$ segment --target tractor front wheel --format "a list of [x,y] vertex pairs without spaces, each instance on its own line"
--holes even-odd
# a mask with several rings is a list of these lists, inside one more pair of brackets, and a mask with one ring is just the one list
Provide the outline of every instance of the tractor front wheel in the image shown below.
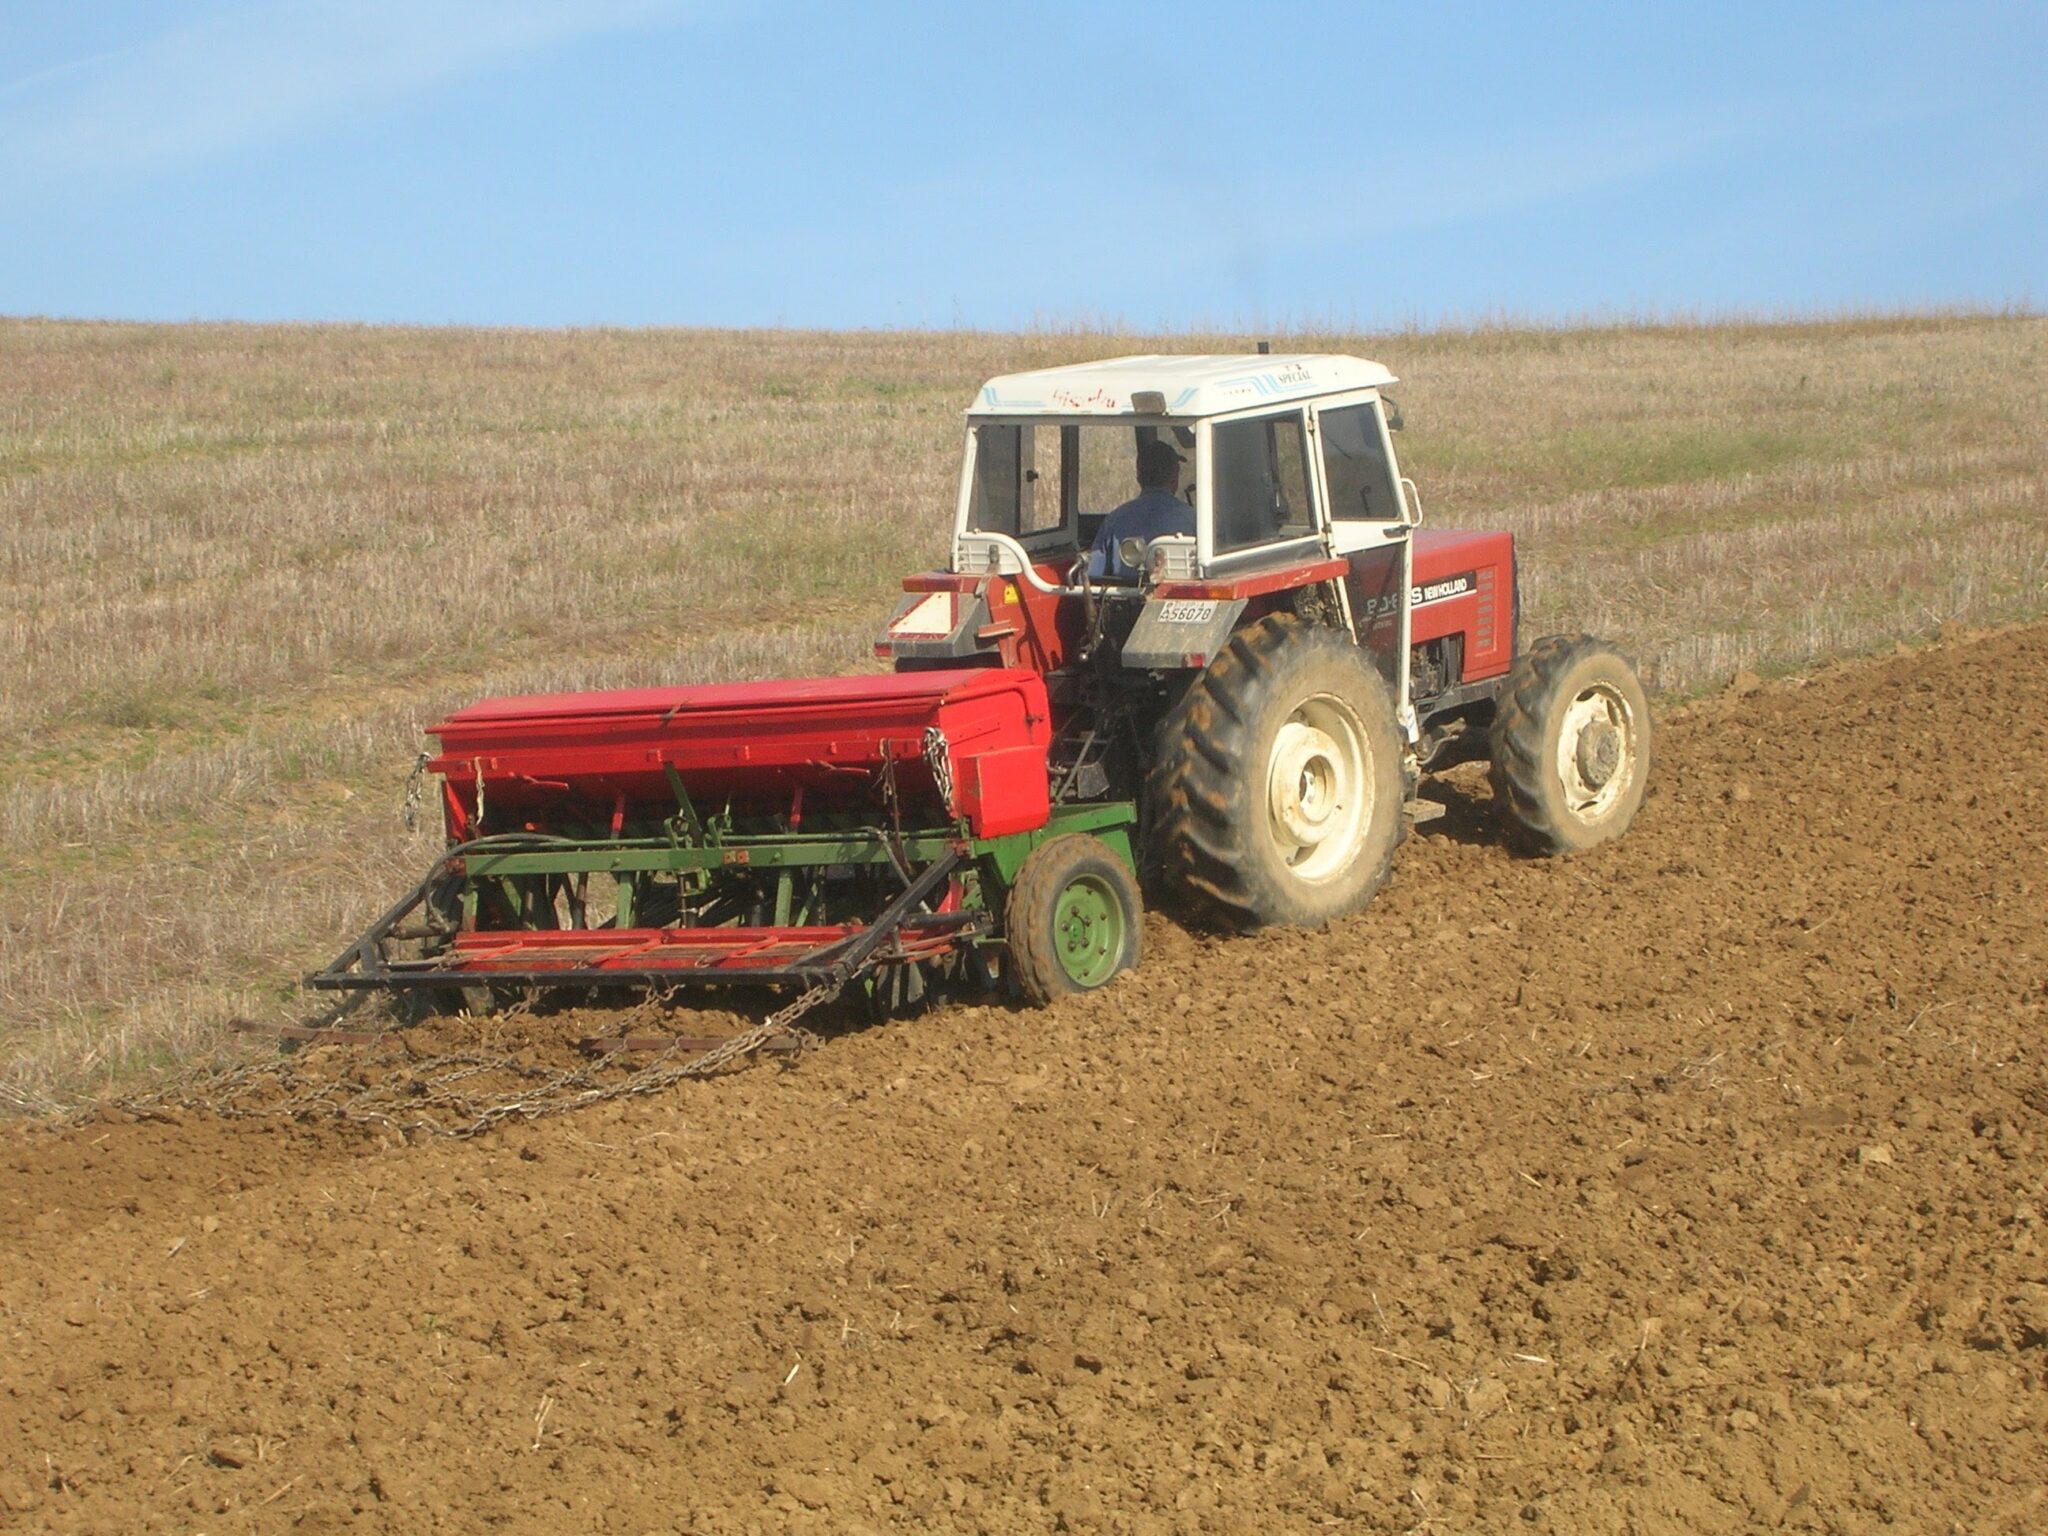
[[1139,961],[1142,943],[1142,905],[1137,884],[1127,864],[1101,839],[1085,834],[1067,834],[1050,840],[1028,854],[1010,891],[1005,910],[1006,937],[1015,976],[1025,994],[1038,1004],[1098,988]]
[[1525,852],[1549,856],[1580,851],[1622,835],[1644,799],[1650,765],[1651,732],[1648,702],[1632,662],[1610,645],[1583,635],[1545,637],[1517,659],[1489,734],[1493,792],[1511,841]]
[[1163,722],[1148,795],[1160,875],[1208,921],[1242,930],[1272,924],[1317,926],[1362,907],[1385,881],[1400,837],[1403,798],[1402,749],[1391,696],[1369,655],[1339,631],[1310,625],[1295,615],[1270,615],[1236,633]]

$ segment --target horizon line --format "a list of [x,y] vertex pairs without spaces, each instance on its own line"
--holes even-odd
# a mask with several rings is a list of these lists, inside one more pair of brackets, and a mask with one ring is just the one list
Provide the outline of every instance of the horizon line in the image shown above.
[[1391,336],[1545,334],[1757,328],[1792,329],[1875,323],[2013,321],[2039,319],[2048,314],[2028,296],[2008,300],[1826,306],[1755,306],[1600,309],[1546,317],[1503,309],[1476,315],[1447,314],[1434,320],[1371,325],[1356,321],[1202,320],[1162,326],[1080,316],[1015,325],[811,325],[772,321],[738,324],[591,321],[552,323],[224,317],[194,316],[172,320],[113,316],[0,312],[0,325],[92,328],[436,332],[492,334],[725,334],[949,336],[1035,336],[1210,337],[1240,334],[1267,339],[1342,335]]

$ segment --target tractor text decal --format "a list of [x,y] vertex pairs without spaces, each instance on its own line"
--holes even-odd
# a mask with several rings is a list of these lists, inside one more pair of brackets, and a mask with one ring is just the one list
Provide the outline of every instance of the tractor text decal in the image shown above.
[[1119,406],[1118,398],[1099,387],[1085,395],[1073,390],[1062,388],[1051,391],[1051,403],[1057,408],[1069,410],[1098,409],[1113,410]]
[[[1477,571],[1469,571],[1455,576],[1437,579],[1411,586],[1408,600],[1411,610],[1468,595],[1477,589]],[[1361,598],[1354,595],[1354,609],[1360,619],[1372,622],[1397,614],[1401,608],[1398,591],[1377,593]]]
[[1410,608],[1417,608],[1467,595],[1476,589],[1476,570],[1419,584],[1411,589]]

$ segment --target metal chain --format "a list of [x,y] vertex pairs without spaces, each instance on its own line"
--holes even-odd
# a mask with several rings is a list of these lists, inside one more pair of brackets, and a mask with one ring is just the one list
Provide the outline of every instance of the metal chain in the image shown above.
[[927,726],[923,738],[923,749],[941,803],[948,815],[957,814],[954,803],[954,784],[948,738],[938,726]]
[[598,1103],[652,1094],[682,1081],[712,1077],[754,1054],[771,1041],[786,1036],[794,1040],[800,1052],[822,1043],[816,1033],[796,1027],[795,1019],[838,994],[844,982],[834,979],[814,986],[767,1019],[699,1055],[678,1060],[682,1048],[672,1047],[622,1081],[606,1084],[594,1082],[594,1073],[618,1053],[590,1066],[565,1070],[529,1093],[483,1110],[467,1126],[431,1129],[457,1137],[475,1136],[502,1120],[513,1118],[531,1120],[560,1114]]
[[[774,1040],[788,1035],[801,1051],[814,1048],[823,1042],[814,1032],[796,1026],[795,1021],[815,1007],[837,996],[845,983],[835,978],[815,985],[761,1023],[725,1041],[675,1070],[674,1077],[635,1092],[650,1092],[669,1081],[714,1075],[729,1065],[755,1053]],[[660,1066],[679,1051],[679,1047],[669,1047],[639,1076]]]
[[[651,1095],[685,1080],[710,1078],[729,1070],[777,1040],[790,1039],[799,1053],[822,1044],[821,1038],[795,1021],[839,994],[846,982],[837,976],[813,986],[760,1023],[697,1055],[677,1044],[623,1078],[607,1081],[600,1075],[626,1053],[617,1051],[588,1064],[552,1069],[524,1064],[515,1058],[474,1053],[451,1053],[394,1063],[390,1080],[303,1080],[295,1062],[253,1063],[220,1071],[185,1087],[113,1101],[110,1107],[149,1118],[171,1108],[203,1110],[227,1118],[299,1118],[321,1116],[456,1139],[472,1138],[507,1120],[534,1121],[607,1102]],[[493,1073],[521,1078],[532,1085],[494,1102],[461,1089],[463,1083]],[[244,1106],[235,1101],[267,1079],[277,1082],[286,1096],[264,1106]]]
[[430,754],[423,749],[418,754],[406,782],[402,812],[403,824],[408,832],[416,830],[423,799],[423,790],[426,768],[430,760]]

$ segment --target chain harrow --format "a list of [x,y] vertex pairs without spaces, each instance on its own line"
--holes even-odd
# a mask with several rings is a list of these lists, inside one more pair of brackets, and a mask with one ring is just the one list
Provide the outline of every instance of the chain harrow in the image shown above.
[[[460,1139],[475,1137],[506,1121],[534,1121],[609,1102],[652,1095],[685,1080],[712,1078],[738,1066],[775,1040],[790,1039],[800,1052],[821,1045],[821,1038],[795,1021],[840,993],[845,980],[833,977],[813,986],[763,1021],[699,1054],[676,1045],[621,1078],[604,1075],[628,1053],[618,1051],[586,1064],[551,1069],[511,1057],[467,1051],[420,1057],[402,1038],[395,1048],[356,1057],[343,1075],[315,1079],[290,1058],[234,1067],[156,1093],[113,1100],[110,1107],[148,1119],[172,1108],[200,1110],[228,1118],[329,1118],[401,1131]],[[287,1091],[283,1097],[252,1104],[246,1099],[271,1081]],[[525,1086],[480,1092],[476,1080],[511,1077]]]

